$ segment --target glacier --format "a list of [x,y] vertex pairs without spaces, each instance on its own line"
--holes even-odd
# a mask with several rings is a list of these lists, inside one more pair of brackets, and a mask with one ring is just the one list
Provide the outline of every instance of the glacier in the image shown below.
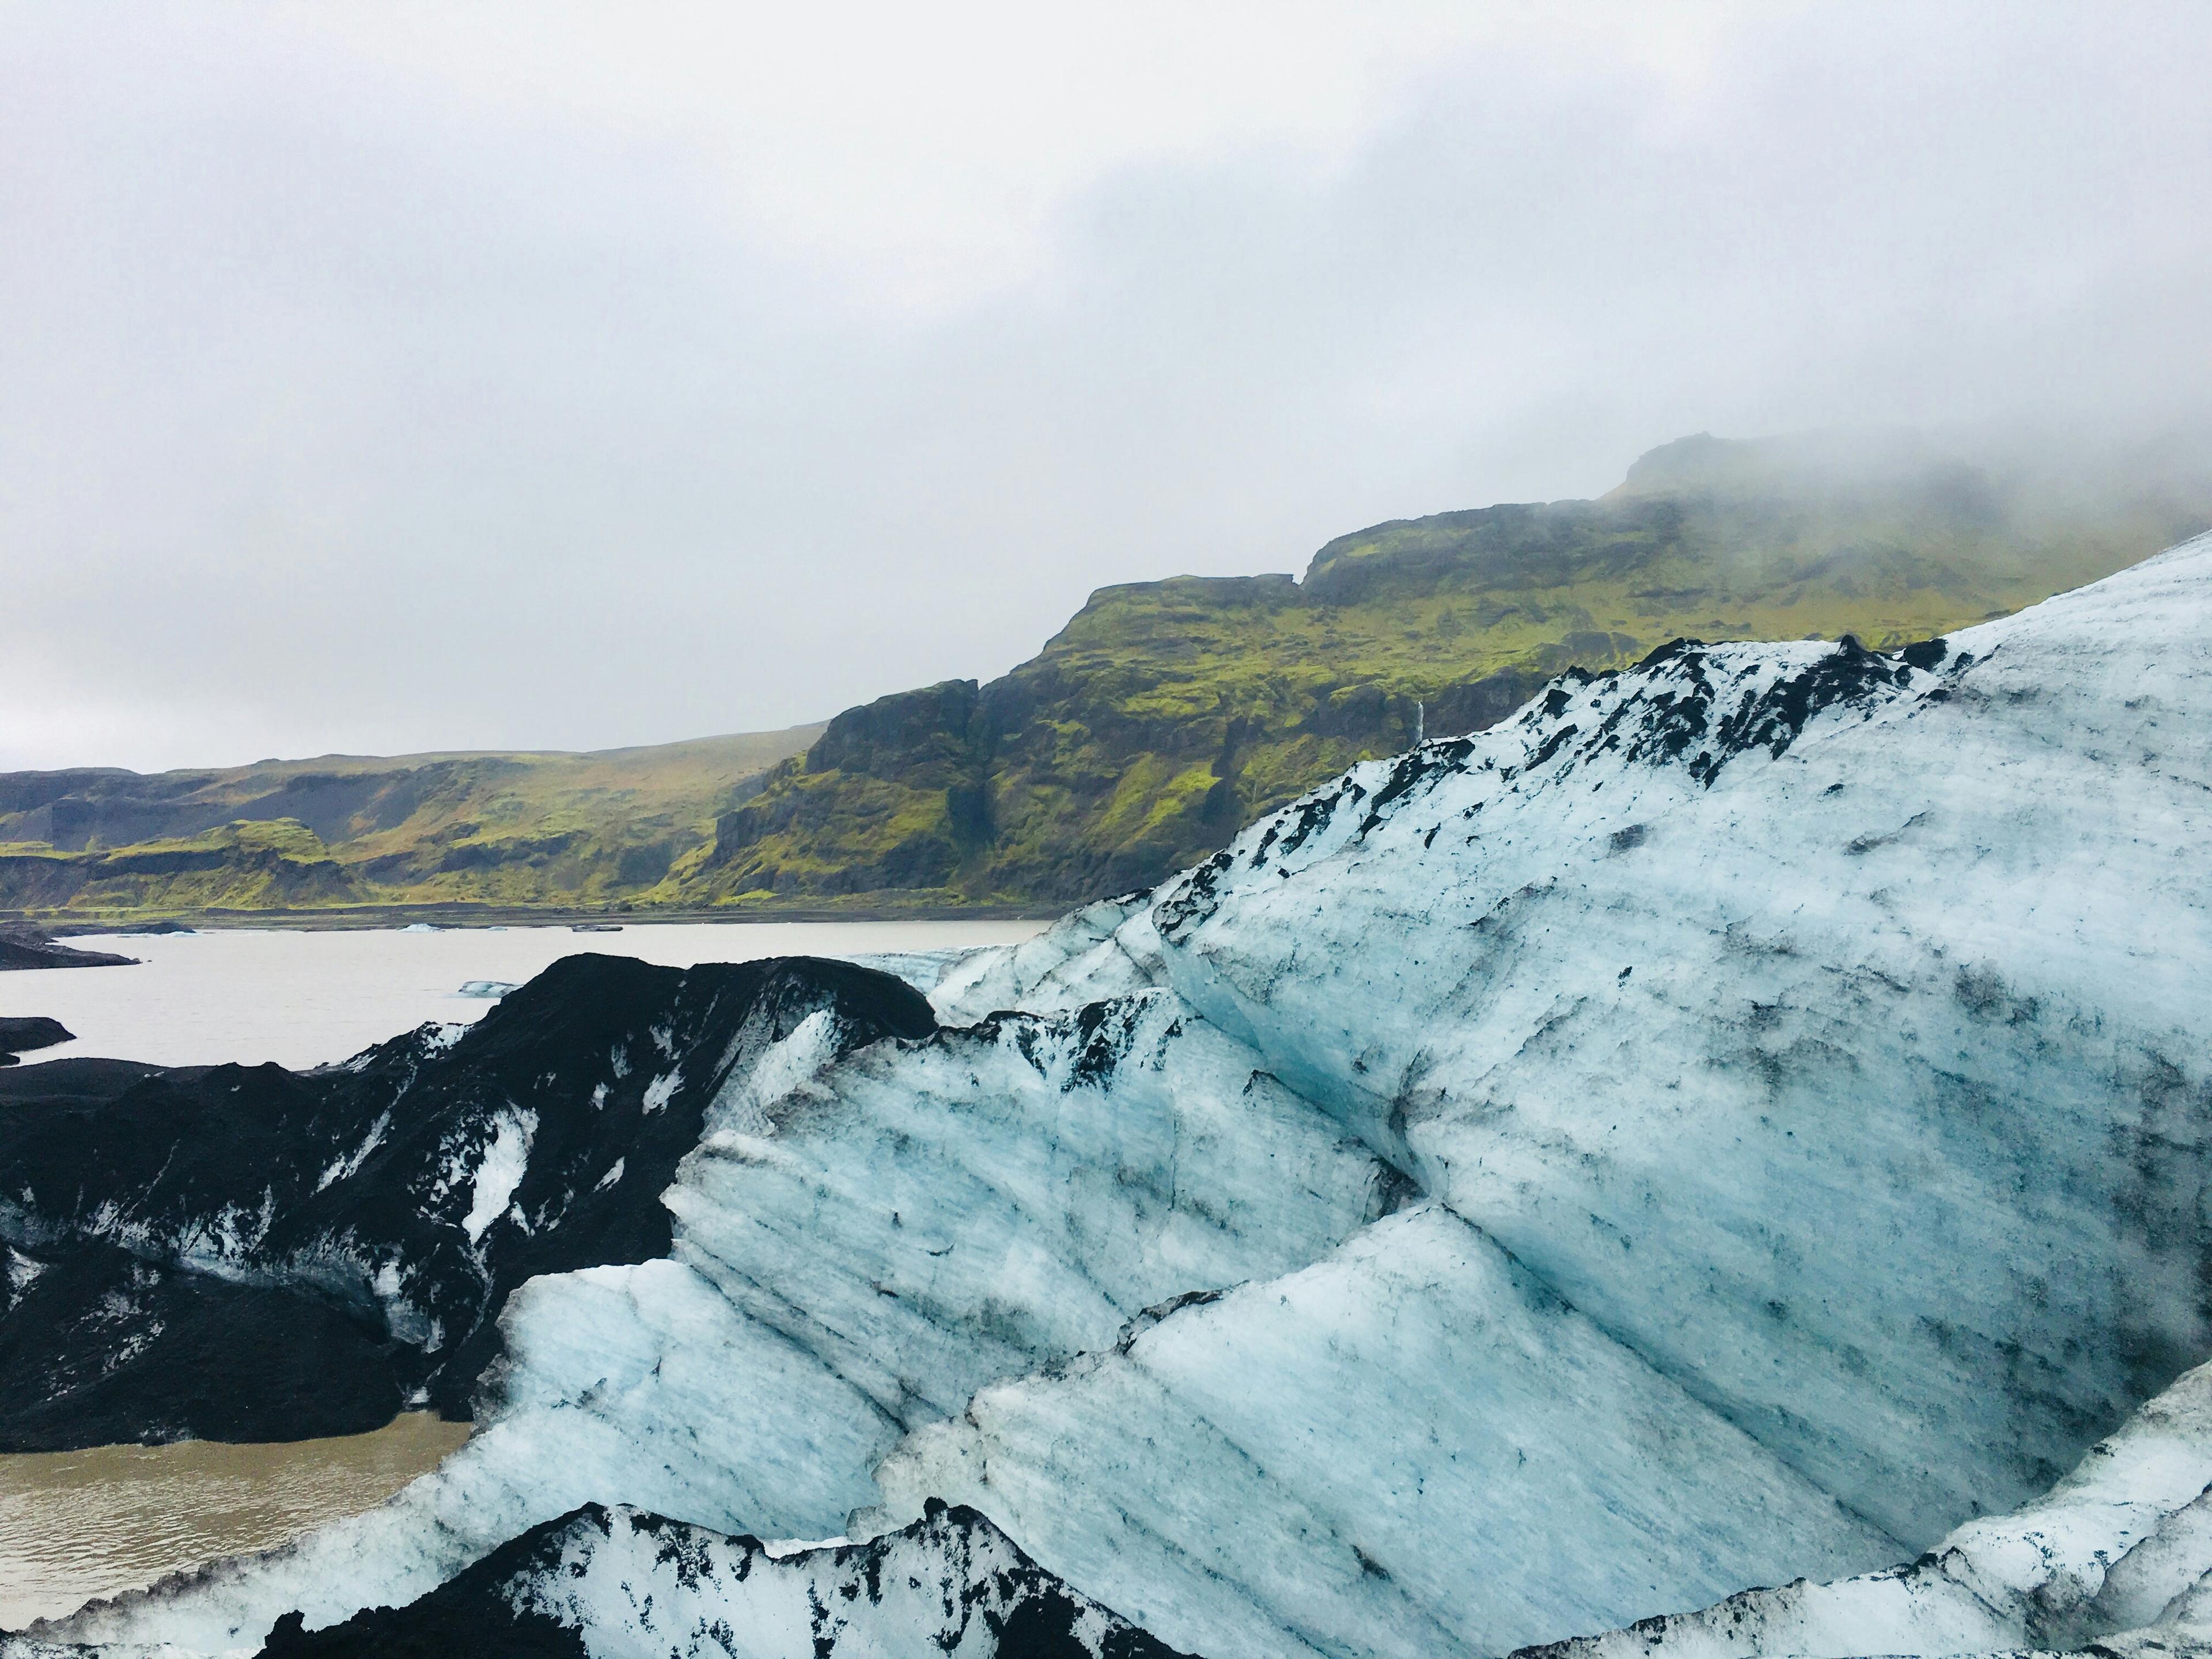
[[[947,1583],[984,1525],[1107,1637],[1208,1655],[1814,1655],[2212,1651],[2212,1001],[2203,994],[2212,956],[2212,537],[2029,611],[1888,656],[1841,644],[1670,646],[1631,672],[1562,677],[1504,724],[1352,769],[1154,892],[1091,904],[1022,946],[884,966],[928,993],[939,1029],[854,1044],[788,1020],[715,1091],[661,1200],[672,1221],[665,1256],[532,1276],[505,1300],[470,1443],[387,1506],[265,1557],[225,1563],[16,1638],[5,1650],[233,1651],[430,1601],[518,1541],[685,1526],[717,1538],[851,1539],[799,1553],[919,1549]],[[773,1574],[722,1572],[693,1646],[652,1645],[623,1620],[643,1566],[576,1580],[560,1626],[580,1652],[746,1651],[710,1634],[791,1629]],[[927,1621],[871,1623],[854,1651],[933,1651]],[[558,1583],[544,1565],[501,1580],[507,1606],[550,1607]]]

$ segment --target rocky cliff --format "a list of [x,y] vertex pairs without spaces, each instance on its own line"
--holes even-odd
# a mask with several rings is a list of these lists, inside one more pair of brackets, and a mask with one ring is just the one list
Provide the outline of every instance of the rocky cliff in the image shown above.
[[1614,670],[1672,637],[1858,640],[1887,650],[2006,612],[2098,577],[2212,524],[2212,477],[2142,464],[2084,486],[1967,461],[1901,437],[1868,453],[1814,441],[1731,442],[1700,436],[1654,450],[1604,499],[1494,507],[1377,525],[1322,547],[1303,577],[1181,578],[1101,590],[1038,656],[994,682],[951,682],[848,710],[752,800],[719,819],[713,846],[676,870],[669,889],[696,900],[770,906],[798,897],[873,894],[878,902],[1087,899],[1155,883],[1220,847],[1244,824],[1359,760],[1491,726],[1563,669]]

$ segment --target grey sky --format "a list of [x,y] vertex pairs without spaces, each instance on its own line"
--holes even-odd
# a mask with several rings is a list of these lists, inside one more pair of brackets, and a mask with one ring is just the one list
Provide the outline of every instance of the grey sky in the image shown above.
[[266,5],[102,8],[15,0],[0,24],[0,766],[204,764],[340,750],[602,746],[793,723],[902,685],[999,672],[1032,652],[1095,586],[1177,573],[1296,569],[1329,536],[1389,516],[1606,489],[1642,448],[1699,428],[1737,435],[1861,422],[2009,422],[2132,434],[2203,415],[2212,389],[2212,17],[2201,4],[1531,8],[1247,5],[1048,8]]

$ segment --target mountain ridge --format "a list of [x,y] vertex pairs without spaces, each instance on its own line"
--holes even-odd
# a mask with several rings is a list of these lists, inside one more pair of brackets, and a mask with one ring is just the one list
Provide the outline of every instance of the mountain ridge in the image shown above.
[[1504,716],[1559,671],[1622,667],[1670,638],[1838,638],[1888,649],[2010,611],[2103,576],[2212,523],[2212,466],[2150,465],[2087,477],[1980,465],[1915,439],[1839,444],[1816,437],[1741,442],[1699,434],[1647,453],[1618,489],[1596,500],[1508,504],[1387,521],[1330,540],[1293,576],[1185,577],[1102,587],[1036,656],[988,684],[961,679],[890,696],[838,715],[807,753],[780,764],[753,798],[718,819],[714,844],[672,876],[669,892],[742,908],[866,891],[884,898],[1081,900],[1155,883],[1226,842],[1237,828],[1357,761],[1399,750],[1419,736],[1480,729]]
[[[1296,575],[1182,576],[1100,587],[1034,657],[994,680],[952,679],[872,699],[814,727],[579,757],[469,755],[264,763],[258,795],[210,786],[186,805],[145,801],[144,781],[106,771],[0,775],[0,910],[82,925],[168,915],[374,919],[428,905],[455,919],[551,910],[752,916],[1050,911],[1156,882],[1223,846],[1241,826],[1353,764],[1428,736],[1485,728],[1565,668],[1620,668],[1670,638],[1855,638],[1884,650],[2003,614],[2099,578],[2212,524],[2212,460],[2191,447],[1992,461],[1905,431],[1735,441],[1700,433],[1647,452],[1600,498],[1498,505],[1381,522],[1327,541]],[[741,763],[692,764],[716,745],[750,744]],[[599,782],[563,788],[558,774],[596,771]]]
[[815,724],[775,732],[737,734],[591,752],[456,750],[393,757],[338,755],[152,774],[98,767],[0,775],[0,910],[90,919],[301,911],[328,915],[393,904],[603,909],[660,878],[671,863],[708,837],[714,817],[786,756],[803,750],[823,729]]

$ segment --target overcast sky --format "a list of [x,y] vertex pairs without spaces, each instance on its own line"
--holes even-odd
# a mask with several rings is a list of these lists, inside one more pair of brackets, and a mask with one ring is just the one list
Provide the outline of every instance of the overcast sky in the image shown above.
[[1643,448],[1698,429],[1738,436],[1841,424],[2008,420],[2147,432],[2205,409],[2212,371],[2212,16],[2183,3],[1608,7],[1342,4],[882,5],[86,4],[0,0],[0,767],[205,764],[341,750],[604,746],[793,724],[902,686],[1000,672],[1031,653],[1097,585],[1175,574],[1296,570],[1330,536],[1391,516],[1603,491]]

